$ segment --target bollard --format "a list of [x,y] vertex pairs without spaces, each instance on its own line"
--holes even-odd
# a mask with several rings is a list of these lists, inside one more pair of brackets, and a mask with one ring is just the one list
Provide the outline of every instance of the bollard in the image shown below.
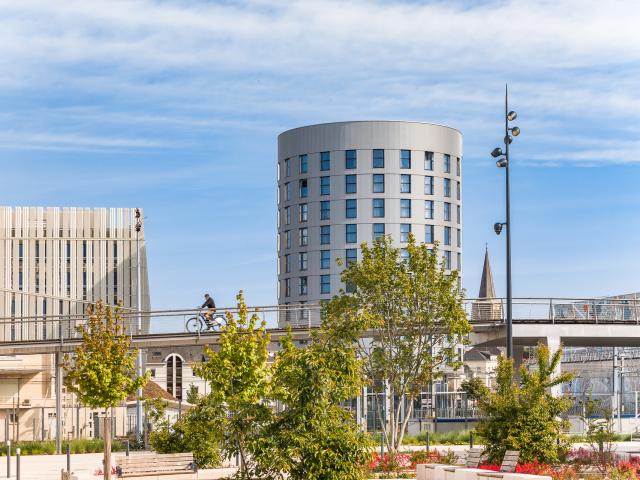
[[70,476],[71,472],[71,456],[70,443],[67,443],[66,448],[67,469],[67,472]]
[[427,429],[426,434],[426,451],[429,452],[430,450],[430,433]]
[[10,464],[11,454],[11,442],[10,440],[6,442],[7,456],[7,478],[11,478],[11,468]]
[[128,457],[130,454],[130,443],[128,439],[126,440],[125,441],[125,448],[126,456]]
[[470,436],[469,440],[470,448],[473,448],[473,432],[470,432]]
[[16,479],[19,480],[20,480],[20,448],[16,448]]

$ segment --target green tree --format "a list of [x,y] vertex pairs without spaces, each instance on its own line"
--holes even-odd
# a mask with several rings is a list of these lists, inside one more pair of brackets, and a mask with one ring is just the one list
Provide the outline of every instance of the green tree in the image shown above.
[[571,400],[566,396],[554,397],[550,391],[552,387],[571,380],[572,374],[566,373],[555,376],[555,372],[560,364],[562,353],[561,348],[552,354],[545,345],[539,344],[535,351],[536,366],[530,370],[522,366],[519,373],[519,381],[514,376],[513,360],[500,356],[496,373],[496,390],[479,399],[479,407],[484,418],[475,429],[483,438],[489,461],[499,463],[502,459],[506,450],[520,450],[520,461],[525,462],[537,461],[547,463],[559,463],[564,457],[570,445],[568,437],[565,432],[568,426],[566,421],[561,418],[571,406]]
[[583,404],[583,409],[581,415],[581,419],[585,428],[585,438],[597,461],[598,466],[602,473],[606,472],[609,466],[613,464],[615,460],[615,436],[613,418],[613,414],[611,408],[604,408],[599,400],[588,398]]
[[197,404],[200,397],[200,392],[199,394],[198,389],[195,385],[191,384],[187,392],[186,398],[187,402],[193,405]]
[[272,397],[281,408],[277,410],[273,419],[253,447],[257,462],[256,472],[260,478],[302,480],[357,480],[363,477],[362,465],[370,458],[368,438],[358,427],[352,414],[340,404],[357,396],[362,385],[361,366],[353,346],[325,336],[315,336],[308,348],[295,347],[289,335],[282,343],[282,349],[275,360]]
[[148,381],[149,374],[138,377],[135,370],[136,351],[131,348],[131,338],[125,332],[124,321],[119,308],[113,309],[99,300],[93,309],[86,323],[77,327],[83,341],[75,350],[74,355],[65,355],[64,366],[66,375],[65,384],[70,392],[75,393],[81,403],[92,408],[101,408],[105,411],[104,432],[104,458],[105,462],[104,479],[110,479],[111,427],[110,409],[116,406]]
[[342,280],[354,289],[354,293],[342,292],[327,304],[324,326],[334,337],[350,339],[357,347],[357,355],[364,360],[363,369],[370,382],[370,388],[378,394],[386,392],[386,399],[401,398],[406,401],[404,408],[396,401],[377,402],[377,414],[381,421],[387,447],[392,452],[396,452],[402,443],[415,401],[430,382],[442,375],[444,367],[458,368],[462,365],[456,348],[466,342],[466,336],[472,331],[463,307],[463,293],[458,284],[459,280],[458,271],[447,272],[436,247],[432,250],[424,244],[417,244],[412,234],[406,247],[408,258],[402,259],[400,249],[393,247],[390,236],[382,236],[372,246],[362,243],[362,261],[349,264],[342,274]]
[[462,381],[460,389],[466,394],[468,399],[476,401],[486,397],[489,393],[489,389],[480,378],[476,377],[470,379]]
[[154,450],[160,453],[173,453],[192,452],[197,465],[202,468],[211,468],[221,465],[221,455],[220,446],[224,440],[221,421],[224,416],[224,408],[207,396],[199,398],[198,403],[184,414],[173,425],[164,417],[154,424],[154,428],[150,435],[150,443]]
[[237,297],[237,319],[228,312],[226,326],[222,327],[218,349],[204,348],[208,361],[194,366],[194,373],[210,383],[211,392],[203,398],[198,405],[208,421],[213,423],[212,427],[222,435],[222,451],[228,457],[239,454],[241,462],[240,478],[250,478],[254,462],[248,455],[251,442],[260,435],[261,430],[271,418],[271,409],[264,401],[269,396],[270,380],[270,372],[268,348],[270,337],[266,330],[265,322],[260,320],[257,311],[250,316],[241,291]]

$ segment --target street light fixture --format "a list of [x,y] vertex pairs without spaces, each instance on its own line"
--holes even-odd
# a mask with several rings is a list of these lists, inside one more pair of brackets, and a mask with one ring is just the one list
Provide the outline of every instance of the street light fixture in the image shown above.
[[501,234],[503,227],[506,227],[506,265],[507,287],[507,313],[506,317],[507,337],[506,345],[507,353],[507,358],[513,358],[512,310],[511,245],[510,201],[509,164],[509,146],[512,142],[514,137],[519,136],[521,132],[520,128],[516,126],[510,127],[508,122],[513,122],[517,117],[517,112],[508,110],[508,86],[505,84],[505,133],[504,140],[505,148],[504,152],[500,147],[496,147],[491,153],[493,158],[499,158],[496,162],[497,167],[505,169],[506,205],[506,222],[499,222],[494,224],[494,230],[497,235]]

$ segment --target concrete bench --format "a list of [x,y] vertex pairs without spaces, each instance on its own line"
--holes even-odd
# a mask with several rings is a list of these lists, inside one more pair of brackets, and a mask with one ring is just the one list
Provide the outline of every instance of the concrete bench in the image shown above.
[[152,475],[181,475],[183,479],[185,475],[197,474],[197,468],[192,453],[161,454],[153,453],[119,457],[116,458],[116,471],[119,478],[134,477]]
[[455,469],[462,468],[476,468],[481,461],[483,449],[481,448],[472,448],[466,453],[465,464],[464,466],[459,466],[444,464],[420,464],[416,465],[416,472],[417,480],[448,480]]

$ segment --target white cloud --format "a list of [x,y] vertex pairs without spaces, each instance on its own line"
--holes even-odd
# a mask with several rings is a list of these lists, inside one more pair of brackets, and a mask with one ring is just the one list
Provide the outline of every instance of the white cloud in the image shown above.
[[[134,148],[163,141],[173,128],[256,128],[264,130],[318,121],[359,118],[407,118],[449,123],[464,130],[469,152],[485,151],[484,138],[491,133],[498,140],[500,102],[505,79],[513,85],[512,100],[521,112],[524,133],[527,122],[540,133],[550,133],[553,124],[603,125],[602,139],[624,134],[640,107],[636,81],[640,68],[640,30],[636,26],[640,13],[640,3],[624,1],[566,0],[513,0],[470,5],[463,2],[418,3],[326,0],[213,2],[77,0],[51,2],[32,0],[0,0],[3,28],[0,33],[0,85],[6,91],[45,100],[49,91],[66,97],[75,104],[106,104],[105,119],[115,126],[119,115],[124,132],[135,122],[136,128],[121,146]],[[39,127],[52,148],[82,144],[82,137],[96,137],[86,145],[101,148],[123,140],[77,110],[53,109],[47,104],[38,107],[44,120]],[[570,153],[555,159],[540,146],[530,150],[546,161],[608,162],[625,152],[627,161],[640,161],[636,146],[624,152],[604,148],[605,156],[593,151],[573,151],[569,141],[554,146]],[[78,142],[56,142],[57,125],[84,120]],[[165,123],[158,131],[148,127]]]

